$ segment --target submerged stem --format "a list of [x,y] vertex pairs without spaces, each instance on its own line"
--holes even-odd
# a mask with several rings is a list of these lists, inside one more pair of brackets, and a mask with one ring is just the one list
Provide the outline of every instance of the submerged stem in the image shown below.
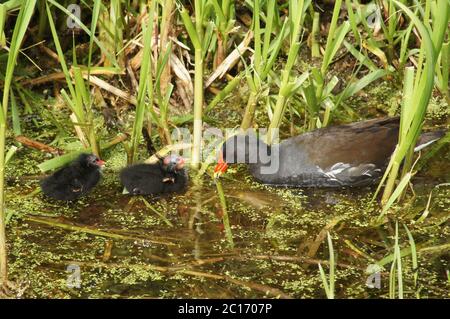
[[235,248],[234,247],[233,237],[230,225],[229,218],[226,201],[224,193],[221,182],[217,177],[215,180],[215,182],[223,214],[222,220],[223,219],[224,228],[228,243],[231,249]]

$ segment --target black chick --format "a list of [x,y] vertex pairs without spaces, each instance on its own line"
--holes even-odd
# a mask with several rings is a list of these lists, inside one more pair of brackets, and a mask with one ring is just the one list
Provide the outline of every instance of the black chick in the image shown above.
[[163,193],[181,192],[185,189],[188,179],[187,174],[184,168],[184,158],[175,155],[171,155],[160,159],[156,164],[138,164],[123,168],[120,174],[120,180],[129,193],[133,195],[164,194]]
[[106,163],[93,154],[85,154],[83,153],[73,162],[67,166],[60,169],[50,176],[41,181],[40,185],[44,194],[49,197],[59,200],[66,201],[72,201],[89,192],[99,181],[101,176],[100,168]]

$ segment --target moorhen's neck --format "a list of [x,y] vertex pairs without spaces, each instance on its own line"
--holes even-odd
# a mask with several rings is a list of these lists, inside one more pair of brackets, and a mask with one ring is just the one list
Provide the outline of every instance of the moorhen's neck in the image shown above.
[[86,175],[91,174],[98,171],[98,172],[100,171],[100,167],[87,166],[83,166],[80,171],[82,173],[80,174]]
[[229,164],[237,164],[241,163],[246,164],[254,164],[269,163],[273,146],[272,147],[268,145],[254,134],[238,134],[228,139],[223,145],[222,150],[223,160]]

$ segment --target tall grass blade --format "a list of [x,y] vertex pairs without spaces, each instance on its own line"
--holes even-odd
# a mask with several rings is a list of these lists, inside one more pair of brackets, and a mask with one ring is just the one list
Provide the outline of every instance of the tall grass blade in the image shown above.
[[[153,18],[155,10],[155,1],[153,1],[148,12],[149,17],[147,25],[143,24],[143,44],[144,48],[142,62],[140,72],[139,84],[137,96],[137,103],[135,112],[135,116],[131,138],[131,153],[128,159],[128,163],[134,163],[137,159],[137,154],[141,136],[146,106],[146,102],[145,100],[149,83],[149,77],[151,77],[152,60],[151,51],[151,42],[153,31]],[[150,100],[148,103],[152,105],[154,101]]]
[[9,96],[14,71],[19,51],[21,45],[36,4],[36,0],[32,0],[28,1],[22,1],[14,29],[10,45],[4,80],[2,101],[0,104],[0,288],[6,286],[7,280],[7,256],[6,245],[5,222],[5,187],[5,180],[4,176],[5,170],[5,144],[7,124],[7,119]]

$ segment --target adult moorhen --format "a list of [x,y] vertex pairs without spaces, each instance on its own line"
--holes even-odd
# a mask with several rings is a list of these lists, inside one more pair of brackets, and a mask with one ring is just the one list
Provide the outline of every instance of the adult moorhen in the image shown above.
[[77,159],[67,166],[60,169],[50,176],[41,181],[40,185],[44,194],[49,197],[59,200],[67,201],[71,201],[76,199],[83,195],[87,194],[99,181],[101,176],[100,169],[105,163],[95,155],[82,153]]
[[[374,183],[382,176],[397,143],[399,127],[399,117],[370,120],[344,125],[322,128],[286,139],[279,144],[269,146],[256,137],[255,133],[236,135],[230,138],[223,144],[221,156],[215,170],[216,172],[225,171],[228,163],[244,163],[249,164],[249,169],[254,178],[265,184],[296,187],[329,187],[362,186]],[[417,151],[444,136],[444,131],[436,131],[422,134],[416,147]]]
[[137,164],[124,168],[120,173],[120,179],[123,185],[130,194],[135,195],[160,194],[165,193],[180,192],[184,190],[187,184],[188,177],[184,167],[184,158],[174,155],[170,155],[160,159],[156,164]]

